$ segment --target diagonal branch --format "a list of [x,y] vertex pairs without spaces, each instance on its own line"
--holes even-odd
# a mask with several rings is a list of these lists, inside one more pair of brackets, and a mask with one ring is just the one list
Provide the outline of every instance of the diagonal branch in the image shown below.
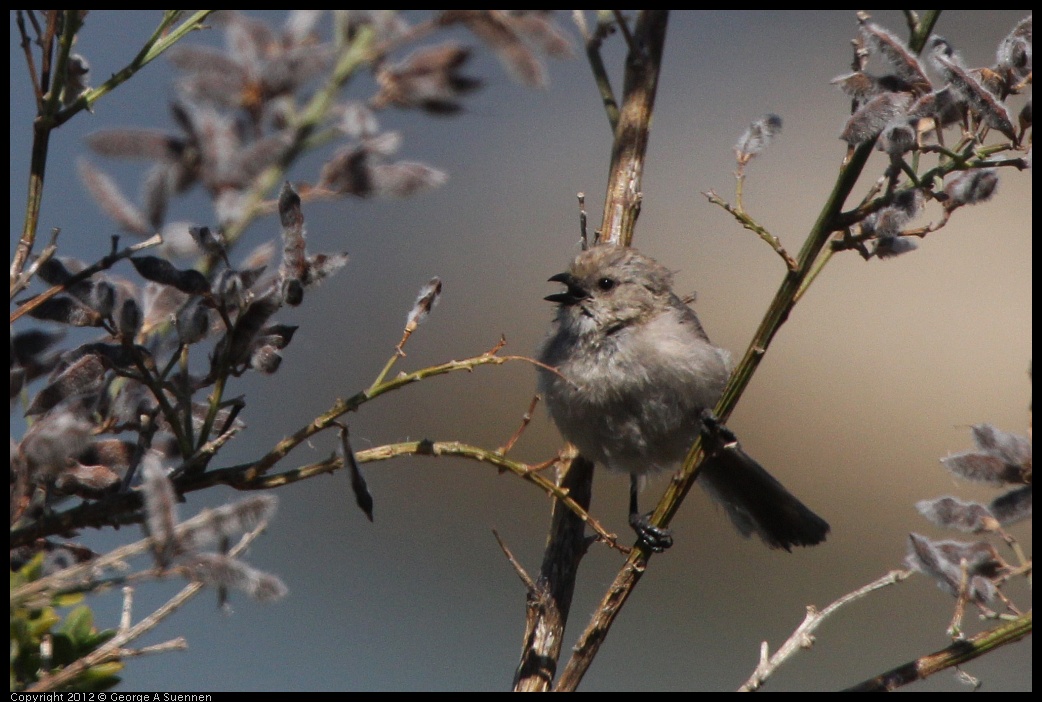
[[[715,415],[725,422],[750,381],[772,340],[786,320],[805,287],[805,281],[819,270],[816,264],[831,235],[838,227],[838,218],[843,206],[860,177],[874,146],[874,140],[859,145],[845,161],[835,184],[810,231],[796,260],[796,270],[788,270],[771,304],[744,355],[733,372],[715,411]],[[572,658],[562,673],[555,690],[574,690],[587,670],[615,618],[644,573],[651,553],[637,544],[603,598],[576,646]],[[680,472],[674,476],[651,517],[651,525],[667,527],[695,482],[704,454],[701,436],[691,448]],[[910,48],[916,52],[920,52],[929,34],[925,27],[932,26],[937,17],[931,13],[922,23],[924,31],[914,34]],[[605,226],[610,240],[629,244],[629,238],[610,239],[613,230]],[[625,210],[620,203],[614,208],[621,208],[619,220]],[[624,133],[622,122],[616,139]],[[613,185],[618,174],[613,166]],[[606,203],[606,225],[610,204]],[[614,193],[609,187],[609,201]]]
[[963,640],[954,642],[949,646],[931,654],[926,655],[865,681],[846,690],[851,692],[868,691],[892,691],[900,687],[925,678],[942,670],[961,665],[985,654],[996,648],[1019,640],[1032,633],[1033,613],[1029,611],[1015,620]]
[[738,689],[742,692],[757,691],[771,674],[787,660],[800,650],[810,647],[814,640],[813,634],[829,616],[848,604],[863,598],[875,591],[901,582],[910,576],[911,571],[892,571],[882,577],[841,597],[821,610],[808,605],[805,619],[773,655],[768,655],[767,641],[763,642],[761,650],[761,661],[749,679]]

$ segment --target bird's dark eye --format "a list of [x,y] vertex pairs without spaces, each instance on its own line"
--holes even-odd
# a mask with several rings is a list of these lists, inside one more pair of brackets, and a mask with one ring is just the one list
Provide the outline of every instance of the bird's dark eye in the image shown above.
[[597,280],[597,287],[602,291],[609,291],[615,287],[616,283],[614,279],[607,277],[603,277]]

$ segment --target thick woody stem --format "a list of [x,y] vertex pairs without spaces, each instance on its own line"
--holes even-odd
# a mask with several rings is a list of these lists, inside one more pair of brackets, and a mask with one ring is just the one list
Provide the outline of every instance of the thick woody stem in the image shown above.
[[601,232],[601,242],[629,245],[632,241],[634,226],[640,210],[642,194],[641,185],[653,109],[657,88],[668,15],[668,11],[649,11],[640,12],[633,33],[633,47],[627,56],[621,109],[615,133]]
[[[615,131],[609,177],[599,243],[630,244],[640,208],[642,177],[669,11],[640,11],[631,33],[623,83],[622,103]],[[581,528],[567,511],[555,505],[551,529],[538,582],[538,592],[530,593],[523,652],[514,683],[514,690],[548,690],[552,682],[561,648],[561,642],[570,607],[579,560],[585,551],[586,541]],[[562,485],[567,484],[573,497],[586,508],[592,488],[593,469],[590,462],[579,457],[563,472]],[[597,651],[594,645],[584,657],[572,656],[556,689],[574,689]]]

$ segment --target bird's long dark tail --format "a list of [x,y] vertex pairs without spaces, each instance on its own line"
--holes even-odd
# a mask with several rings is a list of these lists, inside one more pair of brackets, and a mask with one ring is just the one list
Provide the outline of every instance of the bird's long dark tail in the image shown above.
[[705,441],[709,453],[696,480],[715,500],[721,504],[738,530],[745,536],[755,533],[771,548],[783,548],[790,551],[793,546],[810,546],[823,542],[830,529],[828,523],[807,507],[757,462],[745,453],[729,431],[718,424],[706,422]]

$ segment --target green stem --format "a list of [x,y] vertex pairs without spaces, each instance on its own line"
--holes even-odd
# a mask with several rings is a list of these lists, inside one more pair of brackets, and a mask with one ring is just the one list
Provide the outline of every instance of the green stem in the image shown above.
[[921,657],[904,665],[897,667],[848,689],[845,691],[891,691],[915,681],[921,680],[940,671],[962,665],[1000,647],[1013,643],[1031,634],[1033,629],[1033,613],[1029,611],[1015,620],[963,640],[957,641],[944,649]]
[[[821,269],[815,264],[836,227],[841,208],[857,182],[874,147],[874,141],[861,145],[851,154],[811,229],[798,255],[796,269],[788,271],[743,357],[731,376],[714,413],[725,422],[756,370],[762,357],[806,286],[806,281]],[[576,689],[616,617],[644,572],[651,553],[639,545],[632,552],[599,604],[597,609],[573,650],[573,654],[561,673],[555,689],[565,691]],[[693,485],[702,456],[701,439],[697,439],[689,452],[681,472],[674,477],[654,512],[651,522],[657,526],[667,527]],[[937,18],[936,11],[928,11],[921,22],[911,45],[912,51],[919,52]]]
[[242,234],[246,228],[263,211],[265,197],[282,182],[289,167],[303,151],[312,135],[322,124],[330,109],[334,105],[340,90],[361,66],[371,60],[375,33],[369,28],[362,28],[354,37],[349,45],[345,47],[339,57],[329,80],[319,91],[315,93],[297,119],[292,141],[280,158],[257,177],[245,203],[243,216],[225,229],[225,237],[229,244],[234,243]]
[[51,74],[50,86],[42,86],[46,93],[42,108],[34,121],[26,211],[21,237],[12,260],[10,278],[12,285],[19,278],[34,245],[42,200],[50,133],[82,110],[90,108],[99,98],[127,80],[189,32],[198,28],[201,23],[213,10],[203,10],[197,12],[168,35],[161,36],[178,15],[169,11],[134,60],[97,88],[85,91],[75,102],[63,109],[59,109],[62,89],[65,79],[65,69],[75,34],[80,27],[78,11],[66,11],[58,58]]
[[160,23],[139,52],[126,66],[115,73],[107,80],[97,87],[86,91],[73,103],[53,116],[54,127],[59,126],[83,110],[89,109],[101,98],[129,79],[188,34],[203,27],[202,22],[216,10],[199,10],[173,30],[167,33],[167,29],[176,21],[178,14],[174,11],[167,11]]
[[373,392],[377,387],[381,385],[392,368],[399,358],[399,354],[396,352],[391,356],[370,387],[367,391],[367,393]]
[[597,25],[593,32],[585,40],[585,50],[594,78],[595,84],[601,97],[612,132],[616,130],[619,119],[619,108],[601,52],[601,47],[611,18],[602,11],[597,11]]

